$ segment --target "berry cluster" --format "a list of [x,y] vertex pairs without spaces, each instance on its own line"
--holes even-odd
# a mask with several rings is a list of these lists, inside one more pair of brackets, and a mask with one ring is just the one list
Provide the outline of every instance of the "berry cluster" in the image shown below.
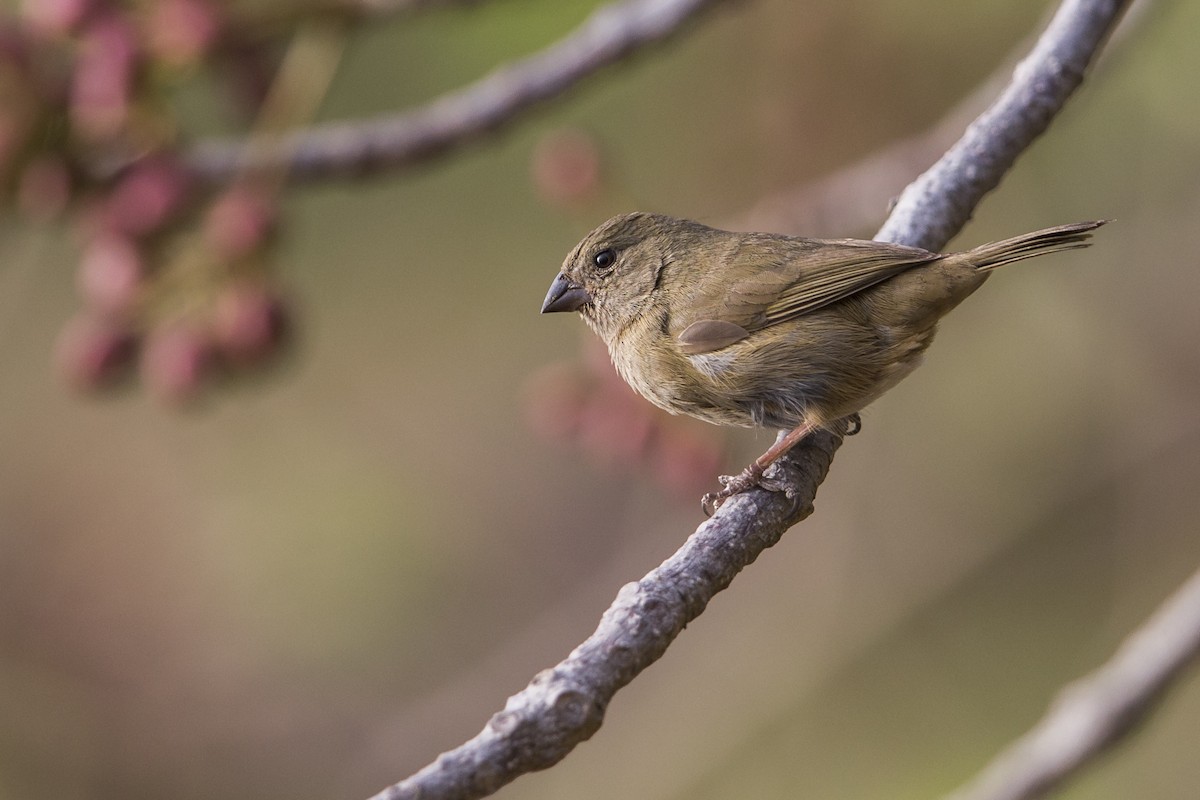
[[137,369],[146,385],[161,399],[178,403],[196,398],[210,379],[254,367],[279,351],[284,333],[284,307],[266,272],[276,214],[273,182],[245,178],[219,191],[197,183],[179,158],[182,134],[168,102],[171,89],[194,71],[219,63],[233,40],[226,8],[217,0],[155,0],[140,3],[111,0],[26,0],[19,17],[0,22],[0,199],[31,220],[66,219],[81,245],[77,281],[83,307],[62,331],[57,356],[70,383],[88,389],[111,385]]

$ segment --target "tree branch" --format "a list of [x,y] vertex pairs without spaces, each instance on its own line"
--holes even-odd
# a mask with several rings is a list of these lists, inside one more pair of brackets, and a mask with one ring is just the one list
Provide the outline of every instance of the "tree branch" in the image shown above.
[[1200,571],[1196,572],[1138,629],[1126,639],[1115,655],[1102,667],[1062,689],[1043,718],[991,762],[976,778],[950,796],[947,800],[1031,800],[1045,795],[1129,732],[1156,707],[1156,702],[1200,653]]
[[906,188],[876,239],[939,250],[961,230],[984,195],[995,188],[1020,154],[1043,132],[1081,81],[1093,58],[1080,59],[1080,46],[1086,44],[1092,54],[1099,51],[1127,6],[1129,0],[1065,0],[1028,56],[1016,68],[1012,80],[999,98],[970,125],[965,133],[937,163]]
[[[771,477],[790,487],[786,493],[754,490],[730,498],[672,557],[642,579],[623,588],[593,635],[556,666],[538,674],[526,689],[514,696],[477,736],[400,783],[383,790],[374,800],[453,798],[457,800],[484,797],[524,773],[552,766],[599,728],[612,695],[662,654],[684,626],[702,612],[708,601],[792,525],[811,513],[814,497],[842,440],[837,434],[824,432],[811,437],[774,465]],[[980,198],[1000,181],[1019,153],[1042,132],[1079,83],[1127,4],[1119,0],[1066,0],[999,100],[974,123],[957,145],[901,197],[879,238],[939,250],[965,221]]]
[[289,171],[292,178],[301,179],[354,175],[407,165],[436,156],[512,120],[523,110],[559,96],[587,76],[675,33],[689,20],[723,0],[626,0],[599,8],[574,31],[539,53],[501,67],[477,82],[412,111],[373,119],[319,126],[276,137],[269,141],[219,140],[200,142],[185,157],[186,166],[198,177],[213,182],[225,181],[242,171]]
[[[527,688],[509,699],[503,711],[495,714],[481,733],[404,781],[377,794],[373,800],[452,798],[456,800],[485,797],[523,773],[550,767],[598,730],[611,697],[664,653],[671,642],[739,572],[767,548],[776,543],[786,529],[813,512],[811,503],[779,502],[778,495],[757,492],[739,499],[740,516],[720,514],[704,523],[676,553],[640,580],[623,586],[594,633],[559,664],[536,675]],[[822,432],[789,467],[798,484],[816,486],[823,480],[841,437]]]
[[[760,198],[753,206],[727,221],[726,226],[733,230],[768,231],[798,235],[819,231],[826,235],[848,235],[866,228],[879,218],[880,198],[898,195],[914,173],[946,151],[967,127],[1008,84],[1013,66],[1018,60],[1015,54],[930,127],[916,134],[893,142],[840,169],[795,187],[786,188]],[[1128,38],[1128,33],[1150,5],[1150,0],[1133,0],[1103,54],[1110,58],[1117,43]],[[1025,43],[1017,53],[1023,53],[1029,43]]]

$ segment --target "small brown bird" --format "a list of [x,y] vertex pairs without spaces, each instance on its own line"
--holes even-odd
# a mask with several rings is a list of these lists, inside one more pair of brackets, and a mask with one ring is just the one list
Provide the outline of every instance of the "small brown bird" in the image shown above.
[[789,428],[793,430],[736,477],[722,476],[723,490],[702,499],[708,514],[728,497],[762,483],[764,469],[809,433],[855,414],[916,369],[933,338],[938,320],[983,284],[995,267],[1051,252],[1083,247],[1102,220],[1059,226],[984,245],[962,253],[938,254],[917,248],[865,240],[822,240],[761,233],[734,233],[658,214],[634,213],[613,217],[586,236],[567,257],[542,304],[542,313],[576,311],[605,342],[618,372],[641,395],[672,414],[687,414],[718,425]]

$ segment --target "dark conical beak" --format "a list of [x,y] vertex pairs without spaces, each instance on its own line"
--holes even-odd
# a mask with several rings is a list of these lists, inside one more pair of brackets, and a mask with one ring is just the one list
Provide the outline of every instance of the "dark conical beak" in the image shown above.
[[564,312],[575,311],[592,300],[590,294],[581,286],[572,282],[566,275],[559,273],[552,283],[546,296],[541,309],[541,313]]

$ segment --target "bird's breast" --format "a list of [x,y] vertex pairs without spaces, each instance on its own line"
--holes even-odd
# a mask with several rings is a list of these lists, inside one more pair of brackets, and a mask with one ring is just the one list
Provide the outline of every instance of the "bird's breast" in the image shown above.
[[[776,414],[764,411],[764,404],[760,399],[743,397],[738,387],[738,358],[743,355],[736,347],[699,355],[686,356],[681,352],[669,335],[658,330],[654,336],[636,335],[617,337],[609,346],[614,365],[626,382],[637,392],[655,405],[671,413],[692,416],[713,424],[728,426],[755,427],[777,418]],[[768,399],[766,406],[776,405]]]

